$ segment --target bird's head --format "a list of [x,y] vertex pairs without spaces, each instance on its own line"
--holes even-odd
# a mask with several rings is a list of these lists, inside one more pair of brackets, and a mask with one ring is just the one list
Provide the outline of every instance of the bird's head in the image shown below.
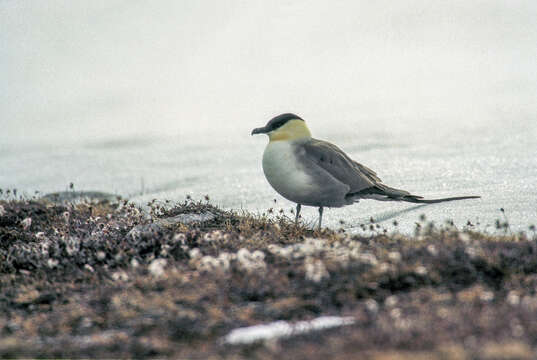
[[277,141],[282,140],[287,141],[296,140],[304,138],[310,138],[311,134],[303,119],[296,115],[291,113],[284,113],[273,118],[263,127],[253,129],[251,135],[258,134],[268,134],[270,141]]

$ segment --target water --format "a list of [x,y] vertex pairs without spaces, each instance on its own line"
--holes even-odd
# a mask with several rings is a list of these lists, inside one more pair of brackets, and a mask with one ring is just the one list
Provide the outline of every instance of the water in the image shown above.
[[[147,2],[99,1],[84,4],[61,1],[42,2],[0,1],[0,179],[0,188],[16,188],[27,195],[65,190],[72,181],[78,190],[96,190],[117,193],[141,204],[153,198],[181,201],[188,195],[201,199],[207,193],[215,203],[228,208],[264,212],[271,207],[288,211],[295,205],[276,195],[264,178],[260,162],[266,139],[249,135],[252,128],[262,126],[271,117],[282,112],[294,112],[305,118],[315,137],[336,143],[356,160],[375,170],[385,183],[429,198],[464,195],[482,195],[482,199],[416,207],[412,204],[363,201],[356,205],[325,211],[324,225],[356,231],[372,217],[390,229],[395,218],[400,231],[411,232],[420,214],[439,225],[450,219],[463,228],[469,220],[483,230],[494,232],[496,219],[505,220],[499,209],[503,207],[512,231],[526,230],[528,225],[537,223],[537,22],[537,5],[533,2],[491,1],[486,3],[409,1],[399,3],[339,2],[302,2],[222,1]],[[304,220],[313,224],[317,215],[316,208],[303,208]]]

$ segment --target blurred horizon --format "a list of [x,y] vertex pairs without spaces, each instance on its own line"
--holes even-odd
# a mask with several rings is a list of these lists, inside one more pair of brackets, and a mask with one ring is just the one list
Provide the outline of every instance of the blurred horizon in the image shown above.
[[378,131],[413,132],[420,128],[427,132],[517,124],[510,116],[531,116],[537,112],[537,21],[537,3],[529,1],[438,1],[364,2],[283,1],[271,3],[260,1],[188,1],[136,2],[113,0],[85,2],[59,1],[36,2],[21,0],[0,2],[0,63],[3,80],[0,84],[0,108],[4,142],[33,137],[35,141],[50,141],[175,134],[179,137],[200,134],[244,135],[252,128],[283,112],[295,112],[312,121],[310,125],[324,131],[332,130],[331,122],[337,122],[345,131],[370,132],[373,123]]

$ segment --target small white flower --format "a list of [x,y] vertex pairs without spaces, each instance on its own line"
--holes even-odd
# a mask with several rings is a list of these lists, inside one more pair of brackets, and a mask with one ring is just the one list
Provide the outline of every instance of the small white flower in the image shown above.
[[475,248],[470,246],[465,249],[465,253],[471,258],[473,259],[474,258],[478,255],[478,250]]
[[427,251],[433,256],[434,256],[438,255],[438,251],[436,247],[433,245],[431,244],[427,246]]
[[329,278],[330,276],[323,262],[319,259],[314,259],[308,256],[305,261],[305,268],[306,272],[305,276],[307,280],[314,281],[312,282],[318,283],[325,279]]
[[211,256],[203,256],[199,262],[198,266],[198,270],[203,271],[212,272],[217,270],[220,268],[220,264],[219,260]]
[[245,270],[249,272],[258,270],[262,270],[266,269],[266,264],[264,261],[264,253],[260,251],[254,251],[254,254],[250,253],[248,249],[242,247],[237,253],[237,260],[240,267]]
[[158,258],[158,259],[153,260],[148,267],[149,272],[154,276],[156,277],[160,277],[164,275],[165,274],[164,269],[164,268],[167,264],[167,260],[162,258]]
[[366,309],[371,312],[374,313],[376,313],[377,312],[379,307],[377,301],[376,301],[373,299],[367,299],[365,302]]
[[395,306],[398,302],[398,300],[397,296],[393,295],[388,297],[385,299],[385,305],[389,307]]
[[389,271],[390,269],[390,264],[389,264],[385,262],[384,262],[380,264],[378,268],[381,273],[384,273]]
[[32,218],[30,217],[28,217],[21,221],[21,224],[24,230],[26,230],[30,227],[32,223]]
[[515,291],[511,291],[508,293],[507,300],[507,301],[510,305],[515,306],[519,304],[520,302],[520,297]]
[[487,302],[492,301],[494,298],[494,293],[490,291],[485,291],[481,293],[479,297],[481,301]]
[[465,233],[459,233],[458,236],[459,240],[465,243],[471,242],[469,241],[471,240],[469,234]]
[[186,242],[186,235],[183,233],[179,233],[174,235],[173,240],[174,242],[178,242],[185,246]]
[[400,253],[396,251],[392,252],[391,251],[388,255],[389,259],[395,262],[399,262],[400,261],[402,257]]
[[264,260],[265,256],[265,255],[262,251],[258,250],[257,250],[252,253],[252,258],[257,261],[262,260]]
[[367,252],[365,253],[361,253],[358,257],[359,260],[370,265],[375,266],[378,264],[378,261],[376,257],[371,253],[367,253]]
[[49,258],[47,262],[47,266],[52,269],[56,267],[59,263],[59,261],[55,259]]
[[418,266],[415,271],[416,271],[417,274],[422,275],[426,275],[428,271],[427,270],[424,266]]
[[117,271],[112,274],[112,279],[116,281],[128,281],[129,277],[127,273],[123,271]]
[[401,317],[401,313],[402,314],[400,309],[399,308],[395,308],[390,311],[390,316],[394,318],[395,319],[397,319]]
[[189,251],[189,255],[192,260],[200,259],[202,258],[202,254],[199,248],[194,248]]

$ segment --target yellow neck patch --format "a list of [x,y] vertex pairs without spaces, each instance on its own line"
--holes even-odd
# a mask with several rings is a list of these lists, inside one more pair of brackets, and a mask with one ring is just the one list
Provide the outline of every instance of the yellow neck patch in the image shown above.
[[284,125],[268,134],[270,142],[275,141],[288,141],[303,138],[311,137],[311,134],[304,121],[300,120],[290,120]]

